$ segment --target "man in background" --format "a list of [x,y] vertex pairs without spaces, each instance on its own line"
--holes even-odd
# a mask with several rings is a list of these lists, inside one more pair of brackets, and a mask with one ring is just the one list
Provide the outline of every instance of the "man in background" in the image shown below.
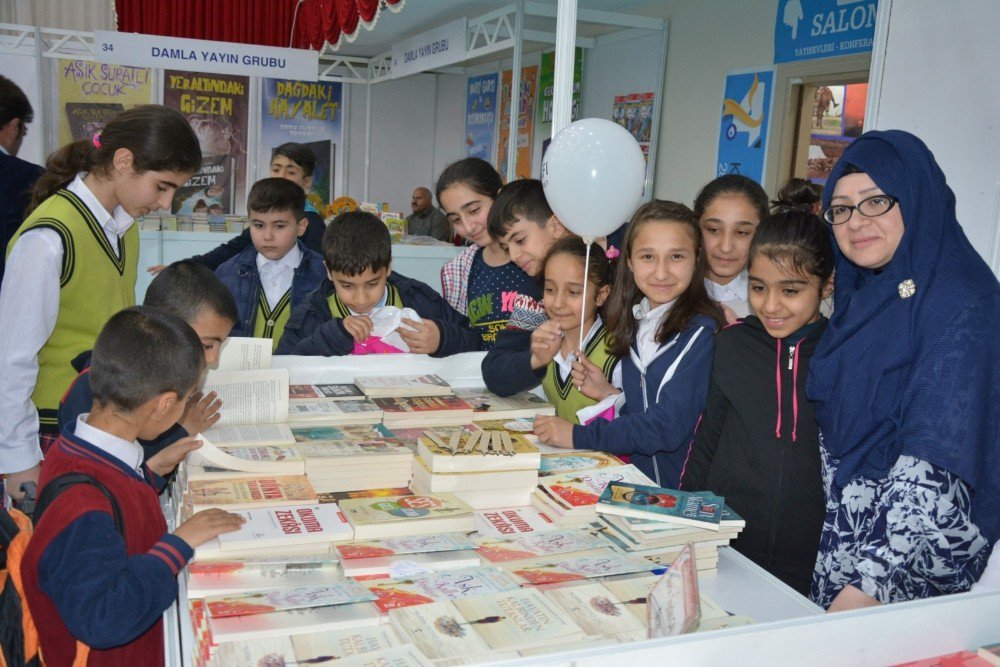
[[8,243],[23,221],[26,207],[30,200],[31,190],[35,182],[44,171],[42,167],[16,157],[27,131],[27,126],[33,119],[33,109],[25,94],[12,80],[0,75],[0,284],[2,280]]
[[411,202],[412,214],[407,217],[407,234],[413,236],[418,235],[429,236],[445,242],[451,242],[453,235],[451,226],[446,217],[439,209],[433,206],[431,191],[424,187],[418,187],[413,192]]

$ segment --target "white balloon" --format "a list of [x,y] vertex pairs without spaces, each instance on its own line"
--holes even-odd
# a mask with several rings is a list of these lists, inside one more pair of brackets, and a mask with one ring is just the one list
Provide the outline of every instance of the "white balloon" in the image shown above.
[[606,119],[588,118],[571,123],[557,134],[546,151],[542,166],[542,183],[547,200],[554,213],[567,228],[582,237],[591,239],[607,235],[626,222],[641,200],[645,177],[645,159],[635,138],[623,127]]

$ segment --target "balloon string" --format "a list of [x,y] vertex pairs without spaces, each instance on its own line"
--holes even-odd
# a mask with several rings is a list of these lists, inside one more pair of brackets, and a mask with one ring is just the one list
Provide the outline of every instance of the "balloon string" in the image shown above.
[[583,237],[586,248],[585,253],[585,260],[582,299],[580,317],[579,346],[578,346],[581,356],[583,355],[584,327],[586,303],[589,263],[590,256],[593,239],[590,237]]

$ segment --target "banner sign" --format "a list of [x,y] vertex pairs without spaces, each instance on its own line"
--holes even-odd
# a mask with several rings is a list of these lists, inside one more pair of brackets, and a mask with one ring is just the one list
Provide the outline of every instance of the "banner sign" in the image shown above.
[[229,214],[244,210],[246,193],[247,137],[249,98],[249,77],[229,75],[205,75],[167,69],[163,74],[163,106],[178,110],[186,117],[198,137],[203,158],[200,170],[174,194],[172,213],[190,214],[196,209],[217,214]]
[[[539,71],[537,117],[536,122],[543,127],[551,127],[554,92],[554,74],[555,52],[542,53]],[[574,57],[573,85],[572,100],[571,121],[579,120],[583,58],[583,48],[576,47]]]
[[287,77],[315,82],[318,77],[318,52],[313,50],[295,49],[212,41],[97,30],[94,34],[94,49],[96,62],[188,71],[253,76]]
[[460,62],[466,58],[467,48],[467,18],[461,18],[411,38],[395,43],[392,47],[392,66],[391,75],[394,79]]
[[716,175],[741,174],[761,183],[763,178],[769,122],[771,111],[773,91],[773,69],[756,71],[731,72],[726,77],[721,115],[717,168]]
[[[531,162],[534,126],[534,118],[535,100],[538,76],[538,66],[522,68],[518,109],[518,128],[515,178],[531,178]],[[506,179],[507,175],[507,159],[510,123],[510,108],[512,81],[512,70],[505,70],[502,75],[498,135],[498,154],[496,163],[501,176]]]
[[152,102],[152,72],[149,68],[104,64],[80,60],[59,59],[55,62],[59,107],[63,112],[59,121],[59,144],[64,145],[76,140],[89,139],[101,131],[109,120],[125,109]]
[[467,78],[467,99],[465,129],[466,157],[476,157],[489,161],[493,155],[493,144],[496,131],[496,118],[497,90],[499,75],[495,73]]
[[778,4],[774,35],[774,63],[780,63],[869,52],[872,48],[878,0],[781,0]]
[[284,143],[295,142],[308,146],[316,158],[316,162],[309,199],[317,209],[337,197],[335,177],[343,160],[343,152],[336,149],[343,144],[343,88],[341,83],[321,82],[315,83],[282,79],[263,79],[261,89],[261,122],[257,173],[263,178],[268,174],[273,150]]

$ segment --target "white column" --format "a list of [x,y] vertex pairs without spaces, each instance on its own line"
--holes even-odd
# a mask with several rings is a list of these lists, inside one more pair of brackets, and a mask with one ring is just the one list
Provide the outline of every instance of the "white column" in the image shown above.
[[555,52],[552,130],[552,137],[571,122],[574,59],[575,53],[577,13],[577,0],[558,0],[556,22],[556,39]]

